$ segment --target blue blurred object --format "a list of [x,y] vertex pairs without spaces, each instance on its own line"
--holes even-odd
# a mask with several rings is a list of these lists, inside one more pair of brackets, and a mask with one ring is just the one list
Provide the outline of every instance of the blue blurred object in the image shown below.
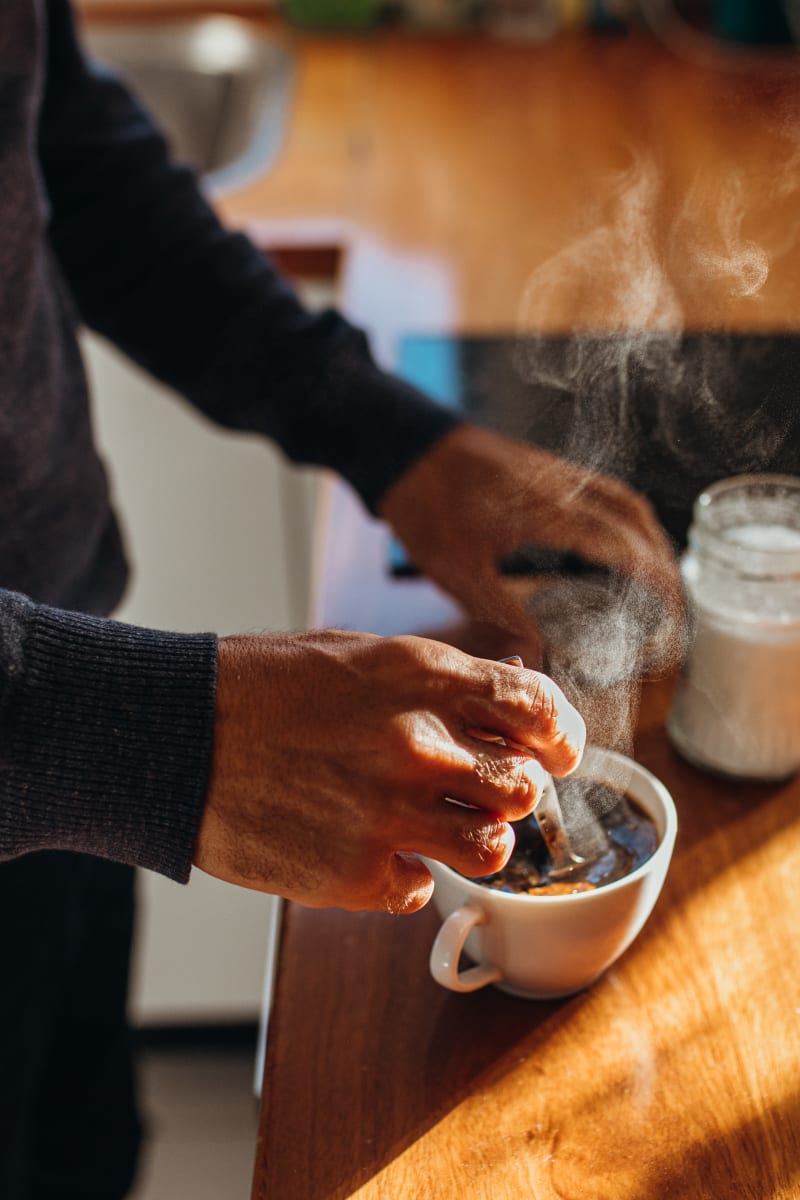
[[787,44],[794,40],[784,6],[779,0],[715,0],[714,15],[715,29],[719,36],[732,41],[751,44]]
[[613,0],[586,0],[587,20],[588,27],[592,32],[609,33],[623,32],[626,28],[631,15],[624,12],[625,7],[614,3]]

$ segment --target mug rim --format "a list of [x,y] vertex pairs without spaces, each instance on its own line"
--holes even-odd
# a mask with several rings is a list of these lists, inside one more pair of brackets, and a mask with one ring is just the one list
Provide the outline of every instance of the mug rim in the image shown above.
[[[612,892],[628,886],[653,869],[660,859],[672,856],[678,826],[677,812],[673,798],[669,790],[661,780],[636,760],[617,751],[598,746],[586,746],[580,764],[566,778],[573,777],[578,778],[588,756],[590,760],[601,759],[631,768],[652,785],[662,804],[664,811],[664,827],[657,847],[653,854],[633,871],[612,882],[587,891],[552,895],[532,895],[525,893],[506,892],[493,888],[476,879],[465,876],[441,861],[421,856],[425,862],[448,874],[455,881],[479,889],[479,894],[489,893],[497,902],[527,903],[532,901],[553,906],[595,900],[600,895]],[[464,904],[472,902],[472,896],[465,898]],[[637,796],[633,796],[640,803],[645,803]]]

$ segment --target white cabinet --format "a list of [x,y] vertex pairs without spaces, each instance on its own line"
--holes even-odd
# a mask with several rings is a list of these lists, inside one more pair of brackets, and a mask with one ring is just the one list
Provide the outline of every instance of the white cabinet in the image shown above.
[[[83,341],[93,386],[97,438],[110,472],[132,566],[130,590],[115,617],[163,629],[225,633],[299,628],[305,626],[310,504],[308,474],[300,478],[263,439],[222,432],[129,364],[91,334]],[[187,888],[146,872],[139,873],[140,923],[137,941],[133,1017],[139,1023],[207,1022],[256,1019],[261,1004],[267,943],[274,932],[275,901],[268,897],[228,886],[196,871]]]

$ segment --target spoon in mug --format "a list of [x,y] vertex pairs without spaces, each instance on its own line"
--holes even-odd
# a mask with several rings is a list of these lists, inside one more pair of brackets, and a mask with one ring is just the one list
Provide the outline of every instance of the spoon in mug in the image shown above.
[[[553,879],[563,878],[573,871],[586,865],[587,859],[578,854],[573,847],[565,824],[556,788],[552,778],[548,773],[541,795],[537,799],[532,815],[537,823],[551,860],[546,874]],[[500,735],[491,735],[482,731],[470,730],[471,734],[481,740],[508,747],[529,757],[535,757],[529,748]],[[513,825],[520,825],[529,820],[529,816],[521,822],[512,822]]]
[[[552,878],[563,878],[576,869],[585,865],[587,860],[577,853],[573,847],[565,824],[557,791],[552,777],[548,774],[544,788],[535,805],[534,815],[552,861],[548,874]],[[498,736],[491,739],[499,744],[503,744],[528,756],[535,757],[530,749],[507,738]],[[498,661],[523,668],[522,659],[516,654]]]

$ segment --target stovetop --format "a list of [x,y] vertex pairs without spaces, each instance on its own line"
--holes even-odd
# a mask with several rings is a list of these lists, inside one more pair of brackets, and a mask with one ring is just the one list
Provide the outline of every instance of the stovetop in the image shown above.
[[[445,337],[411,334],[400,342],[397,369],[403,377],[445,404],[461,410],[477,423],[561,454],[579,463],[625,479],[649,498],[679,549],[685,542],[694,499],[709,483],[728,476],[762,471],[800,474],[800,334],[702,332],[678,334],[666,332],[622,332],[535,336],[531,335]],[[553,557],[525,547],[506,564],[508,571],[553,570]],[[396,574],[412,570],[400,545],[392,546],[391,567]],[[571,558],[564,569],[581,570],[581,563]]]

